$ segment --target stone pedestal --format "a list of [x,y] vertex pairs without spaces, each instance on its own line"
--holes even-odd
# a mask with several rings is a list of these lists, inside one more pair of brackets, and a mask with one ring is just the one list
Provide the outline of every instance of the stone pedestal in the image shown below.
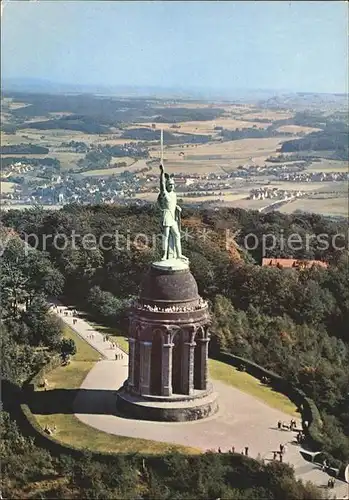
[[208,381],[208,344],[209,340],[208,327],[210,320],[207,305],[199,296],[196,282],[187,265],[182,263],[178,264],[165,261],[153,265],[143,280],[138,301],[133,305],[130,315],[129,346],[130,350],[128,379],[118,394],[118,409],[132,417],[143,419],[182,421],[203,418],[212,414],[218,409],[217,401]]

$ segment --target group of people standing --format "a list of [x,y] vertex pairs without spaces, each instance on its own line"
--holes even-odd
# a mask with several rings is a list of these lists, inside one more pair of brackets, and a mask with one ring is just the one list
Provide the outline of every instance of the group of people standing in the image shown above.
[[290,424],[287,424],[283,422],[280,421],[282,420],[279,420],[277,425],[279,430],[284,429],[291,431],[295,431],[297,427],[297,424],[295,419],[291,419]]
[[[243,455],[248,456],[249,449],[250,448],[246,446],[242,452],[240,453]],[[228,453],[235,453],[235,446],[232,447],[232,448],[228,450]],[[218,453],[222,453],[222,451],[220,447],[218,449]]]
[[283,456],[287,451],[287,445],[285,444],[280,444],[279,447],[279,451],[274,451],[273,454],[273,458],[275,461],[278,455],[279,455],[279,461],[282,462],[283,462]]

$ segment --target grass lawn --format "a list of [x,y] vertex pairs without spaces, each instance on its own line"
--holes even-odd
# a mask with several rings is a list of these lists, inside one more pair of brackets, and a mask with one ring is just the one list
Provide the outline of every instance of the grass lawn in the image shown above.
[[200,450],[194,448],[177,445],[144,439],[137,439],[119,436],[102,432],[83,423],[73,415],[69,414],[57,414],[53,415],[37,415],[36,417],[40,425],[43,427],[47,424],[50,428],[55,424],[57,427],[57,431],[53,436],[64,443],[73,445],[80,448],[86,448],[91,451],[102,452],[129,453],[134,453],[157,454],[168,453],[175,450],[182,453],[191,454],[199,454]]
[[[83,423],[72,414],[57,414],[36,414],[35,417],[42,428],[56,426],[57,430],[54,435],[55,438],[64,443],[98,452],[135,453],[133,452],[160,454],[176,450],[182,453],[193,454],[201,453],[194,448],[143,439],[137,439],[109,434],[98,430]],[[48,383],[48,390],[57,389],[76,389],[80,387],[83,381],[96,362],[101,359],[101,355],[82,339],[69,327],[65,325],[64,332],[65,338],[71,338],[76,342],[77,352],[68,366],[61,366],[51,371],[45,377]]]
[[216,360],[209,359],[209,371],[210,375],[213,379],[221,381],[255,397],[271,407],[284,412],[292,416],[299,417],[296,406],[292,402],[286,395],[275,391],[269,387],[264,385],[257,379],[245,372],[241,372],[234,367]]

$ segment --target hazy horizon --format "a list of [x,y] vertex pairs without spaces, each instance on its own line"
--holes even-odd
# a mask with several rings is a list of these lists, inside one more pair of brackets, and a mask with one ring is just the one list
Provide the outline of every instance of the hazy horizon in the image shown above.
[[345,2],[306,1],[302,2],[153,2],[65,1],[55,2],[44,0],[33,2],[11,0],[5,4],[2,19],[2,36],[1,63],[3,80],[23,79],[47,81],[60,85],[81,85],[93,87],[122,87],[171,89],[222,92],[226,95],[235,90],[342,94],[348,92],[347,52],[348,10]]

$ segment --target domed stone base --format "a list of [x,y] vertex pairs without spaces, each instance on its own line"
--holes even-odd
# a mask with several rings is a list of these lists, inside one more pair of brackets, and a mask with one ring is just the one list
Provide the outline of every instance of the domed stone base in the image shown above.
[[199,296],[197,283],[186,262],[168,260],[152,264],[141,282],[139,298],[133,302],[130,312],[129,345],[129,369],[127,382],[118,394],[117,404],[120,411],[131,417],[144,420],[181,422],[202,419],[216,412],[218,407],[215,396],[208,381],[208,350],[209,336],[208,327],[210,320],[207,303]]
[[196,394],[186,396],[181,394],[173,396],[169,398],[164,397],[140,396],[127,391],[127,386],[124,386],[117,394],[117,409],[126,416],[140,420],[178,422],[193,421],[203,419],[215,414],[218,410],[217,393],[213,392],[211,387],[208,391],[196,391]]

